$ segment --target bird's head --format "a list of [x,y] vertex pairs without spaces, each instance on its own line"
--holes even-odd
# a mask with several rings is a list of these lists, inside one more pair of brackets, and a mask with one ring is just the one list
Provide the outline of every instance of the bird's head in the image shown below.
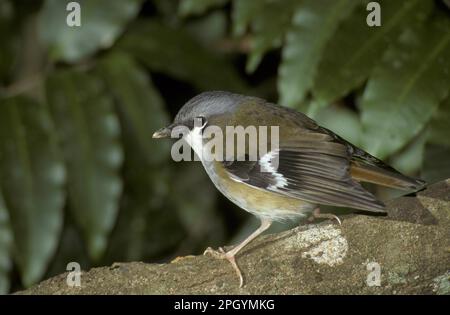
[[153,134],[153,138],[166,138],[171,136],[178,127],[188,128],[191,130],[196,126],[204,127],[213,116],[215,121],[220,121],[220,117],[225,117],[233,113],[239,103],[240,104],[245,98],[245,96],[228,92],[220,91],[211,91],[202,93],[189,100],[178,112],[172,124],[166,127],[161,128]]

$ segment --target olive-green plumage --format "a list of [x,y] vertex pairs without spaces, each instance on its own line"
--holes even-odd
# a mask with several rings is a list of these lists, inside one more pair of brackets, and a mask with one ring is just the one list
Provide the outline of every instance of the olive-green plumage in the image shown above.
[[[267,102],[259,98],[218,91],[201,93],[186,103],[176,116],[173,124],[155,133],[154,137],[167,136],[174,127],[181,125],[188,126],[191,131],[187,137],[196,152],[200,150],[195,143],[208,141],[202,133],[207,133],[207,126],[216,126],[223,132],[223,160],[217,161],[202,160],[205,169],[216,187],[228,198],[242,208],[259,217],[262,223],[260,228],[239,245],[229,252],[213,252],[218,256],[228,259],[234,266],[242,282],[242,276],[234,260],[234,255],[256,236],[269,227],[272,221],[277,220],[281,221],[317,211],[320,205],[328,205],[354,208],[375,212],[384,212],[384,204],[362,186],[359,182],[367,182],[407,190],[417,190],[424,187],[425,182],[404,175],[366,152],[343,139],[331,131],[322,127],[302,113]],[[260,127],[267,127],[267,139],[266,147],[270,150],[258,154],[256,159],[249,159],[252,141],[245,142],[245,146],[240,152],[235,141],[234,155],[230,156],[226,154],[227,139],[235,138],[234,129],[228,130],[229,126],[241,126],[245,129],[255,127],[259,133]],[[273,147],[270,127],[278,128],[277,147]],[[204,122],[201,128],[195,128],[193,121],[199,116]],[[192,140],[194,136],[200,138],[197,142]]]
[[[286,197],[295,198],[317,205],[322,204],[349,207],[371,211],[382,212],[384,208],[383,204],[361,186],[358,182],[368,182],[401,189],[416,190],[423,187],[424,182],[403,175],[391,167],[359,148],[351,144],[329,130],[320,126],[314,121],[305,115],[294,110],[278,106],[259,98],[242,96],[225,92],[206,92],[184,106],[197,105],[194,111],[196,116],[206,117],[207,125],[213,125],[221,128],[226,137],[234,136],[226,133],[226,126],[241,126],[245,128],[249,126],[279,126],[279,166],[278,171],[288,180],[289,185],[280,189],[269,190]],[[256,177],[262,175],[252,171],[250,163],[236,162],[224,165],[225,170],[229,169],[233,172],[247,172]],[[182,120],[195,118],[185,114],[182,109],[178,117]],[[252,178],[236,183],[240,185],[251,185]],[[256,185],[252,188],[259,189],[265,188]],[[268,137],[270,148],[270,127]],[[204,102],[199,104],[199,99]],[[203,112],[199,107],[204,107]],[[248,142],[245,149],[248,150]],[[272,193],[267,195],[274,197]]]

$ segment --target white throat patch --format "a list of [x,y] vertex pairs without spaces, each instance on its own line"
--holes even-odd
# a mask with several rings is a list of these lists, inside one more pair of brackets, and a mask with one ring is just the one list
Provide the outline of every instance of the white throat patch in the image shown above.
[[203,157],[205,153],[203,142],[202,129],[205,127],[203,126],[199,127],[194,127],[190,132],[186,134],[184,138],[189,145],[194,151],[197,155],[201,162],[202,161],[204,160]]

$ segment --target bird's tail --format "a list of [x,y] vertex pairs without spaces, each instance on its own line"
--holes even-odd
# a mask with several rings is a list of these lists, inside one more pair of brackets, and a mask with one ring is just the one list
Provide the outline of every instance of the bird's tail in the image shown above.
[[407,190],[412,190],[417,191],[422,189],[426,186],[426,182],[422,180],[413,178],[402,174],[391,167],[383,168],[376,166],[368,164],[352,163],[351,168],[351,174],[352,178],[358,181],[367,182],[389,187],[398,189]]

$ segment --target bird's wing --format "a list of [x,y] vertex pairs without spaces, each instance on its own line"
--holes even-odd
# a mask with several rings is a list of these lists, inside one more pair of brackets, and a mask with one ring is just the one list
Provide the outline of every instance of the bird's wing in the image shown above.
[[223,165],[232,179],[257,188],[296,198],[313,203],[354,208],[377,212],[384,212],[384,205],[352,178],[350,173],[351,161],[351,156],[346,145],[337,141],[329,135],[319,132],[310,132],[304,132],[296,139],[290,138],[289,142],[281,142],[279,148],[262,155],[255,161],[224,161]]

